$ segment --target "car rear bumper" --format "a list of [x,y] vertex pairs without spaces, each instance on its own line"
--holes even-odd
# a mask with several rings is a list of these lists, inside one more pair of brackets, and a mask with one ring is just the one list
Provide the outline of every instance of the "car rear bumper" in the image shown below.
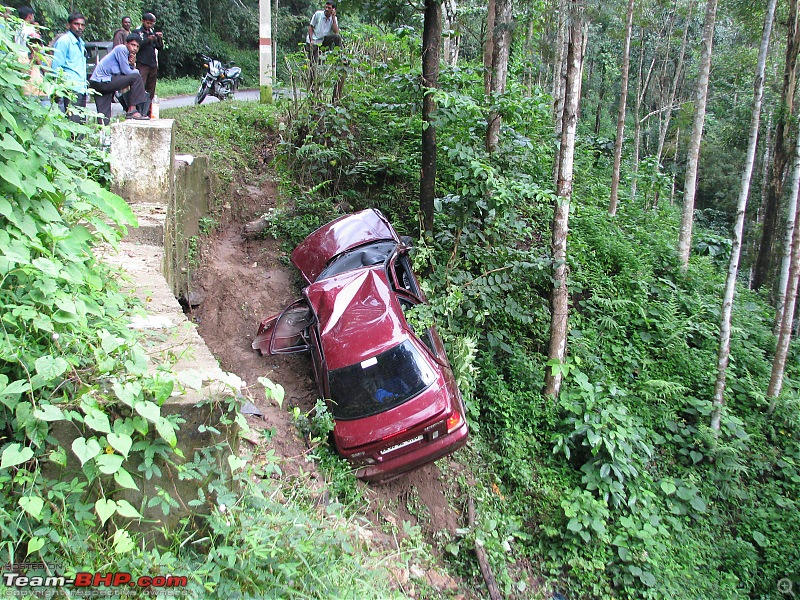
[[423,466],[451,453],[465,445],[468,437],[468,427],[466,421],[463,421],[461,426],[453,432],[430,443],[420,447],[411,452],[394,457],[379,463],[359,467],[356,472],[356,477],[369,482],[385,482],[413,470]]

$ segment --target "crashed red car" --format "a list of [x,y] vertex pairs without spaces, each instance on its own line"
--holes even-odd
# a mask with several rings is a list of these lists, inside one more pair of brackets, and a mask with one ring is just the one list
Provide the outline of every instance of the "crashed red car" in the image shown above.
[[403,313],[426,300],[409,263],[408,246],[379,211],[370,209],[336,219],[309,235],[292,253],[291,260],[307,282],[302,297],[279,314],[263,321],[252,346],[266,355],[310,351],[320,396],[327,399],[335,423],[333,437],[337,451],[357,467],[356,476],[369,481],[387,480],[445,456],[466,444],[468,433],[464,405],[442,343],[434,327],[415,333]]

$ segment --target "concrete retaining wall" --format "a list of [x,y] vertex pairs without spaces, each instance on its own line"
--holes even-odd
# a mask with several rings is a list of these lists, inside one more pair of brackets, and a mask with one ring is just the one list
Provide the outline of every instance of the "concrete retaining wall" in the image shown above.
[[[221,444],[223,449],[214,453],[215,473],[228,473],[228,456],[236,454],[238,447],[238,429],[225,423],[235,417],[226,408],[232,398],[238,396],[238,378],[223,372],[197,332],[195,325],[187,320],[177,299],[187,295],[193,262],[189,251],[192,238],[200,233],[199,222],[208,212],[213,192],[214,182],[205,157],[175,156],[173,120],[162,119],[150,121],[122,121],[111,125],[111,168],[114,181],[111,189],[128,201],[140,223],[122,243],[118,252],[105,258],[128,272],[134,293],[142,300],[148,314],[133,321],[131,326],[145,330],[144,343],[153,367],[166,362],[179,380],[203,381],[200,391],[188,386],[167,400],[162,407],[162,415],[178,414],[185,420],[178,435],[179,446],[188,461],[197,452]],[[150,541],[164,541],[158,530],[177,528],[181,519],[192,514],[187,502],[197,498],[197,481],[182,481],[165,466],[162,478],[139,479],[140,491],[116,491],[112,497],[128,499],[145,516],[145,520],[128,528],[146,531]],[[144,499],[154,496],[158,487],[163,488],[181,504],[165,516],[159,506],[147,507]],[[54,436],[68,450],[73,439],[85,434],[73,426],[54,430]],[[67,478],[82,467],[69,450],[69,461],[61,478]],[[122,464],[132,474],[138,473],[137,464]],[[202,511],[210,506],[193,509]]]

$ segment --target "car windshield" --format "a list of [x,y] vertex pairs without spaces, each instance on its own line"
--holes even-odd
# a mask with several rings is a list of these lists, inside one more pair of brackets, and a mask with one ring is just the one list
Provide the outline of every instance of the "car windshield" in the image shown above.
[[363,418],[388,410],[401,404],[419,393],[433,383],[436,377],[434,372],[411,342],[407,340],[377,356],[344,368],[332,370],[330,374],[330,390],[333,403],[332,413],[335,418],[345,420]]
[[317,278],[318,281],[351,270],[362,267],[369,267],[378,264],[383,263],[394,250],[397,244],[393,241],[369,244],[349,251],[334,259],[320,274]]

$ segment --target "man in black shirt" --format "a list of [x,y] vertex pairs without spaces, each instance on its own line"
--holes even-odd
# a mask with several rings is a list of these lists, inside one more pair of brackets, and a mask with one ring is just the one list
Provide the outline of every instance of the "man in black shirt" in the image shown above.
[[142,26],[132,32],[138,34],[141,39],[140,47],[136,57],[136,67],[139,71],[143,80],[145,88],[152,100],[155,96],[158,67],[157,51],[163,50],[163,33],[154,31],[156,17],[151,13],[144,13],[142,17]]

